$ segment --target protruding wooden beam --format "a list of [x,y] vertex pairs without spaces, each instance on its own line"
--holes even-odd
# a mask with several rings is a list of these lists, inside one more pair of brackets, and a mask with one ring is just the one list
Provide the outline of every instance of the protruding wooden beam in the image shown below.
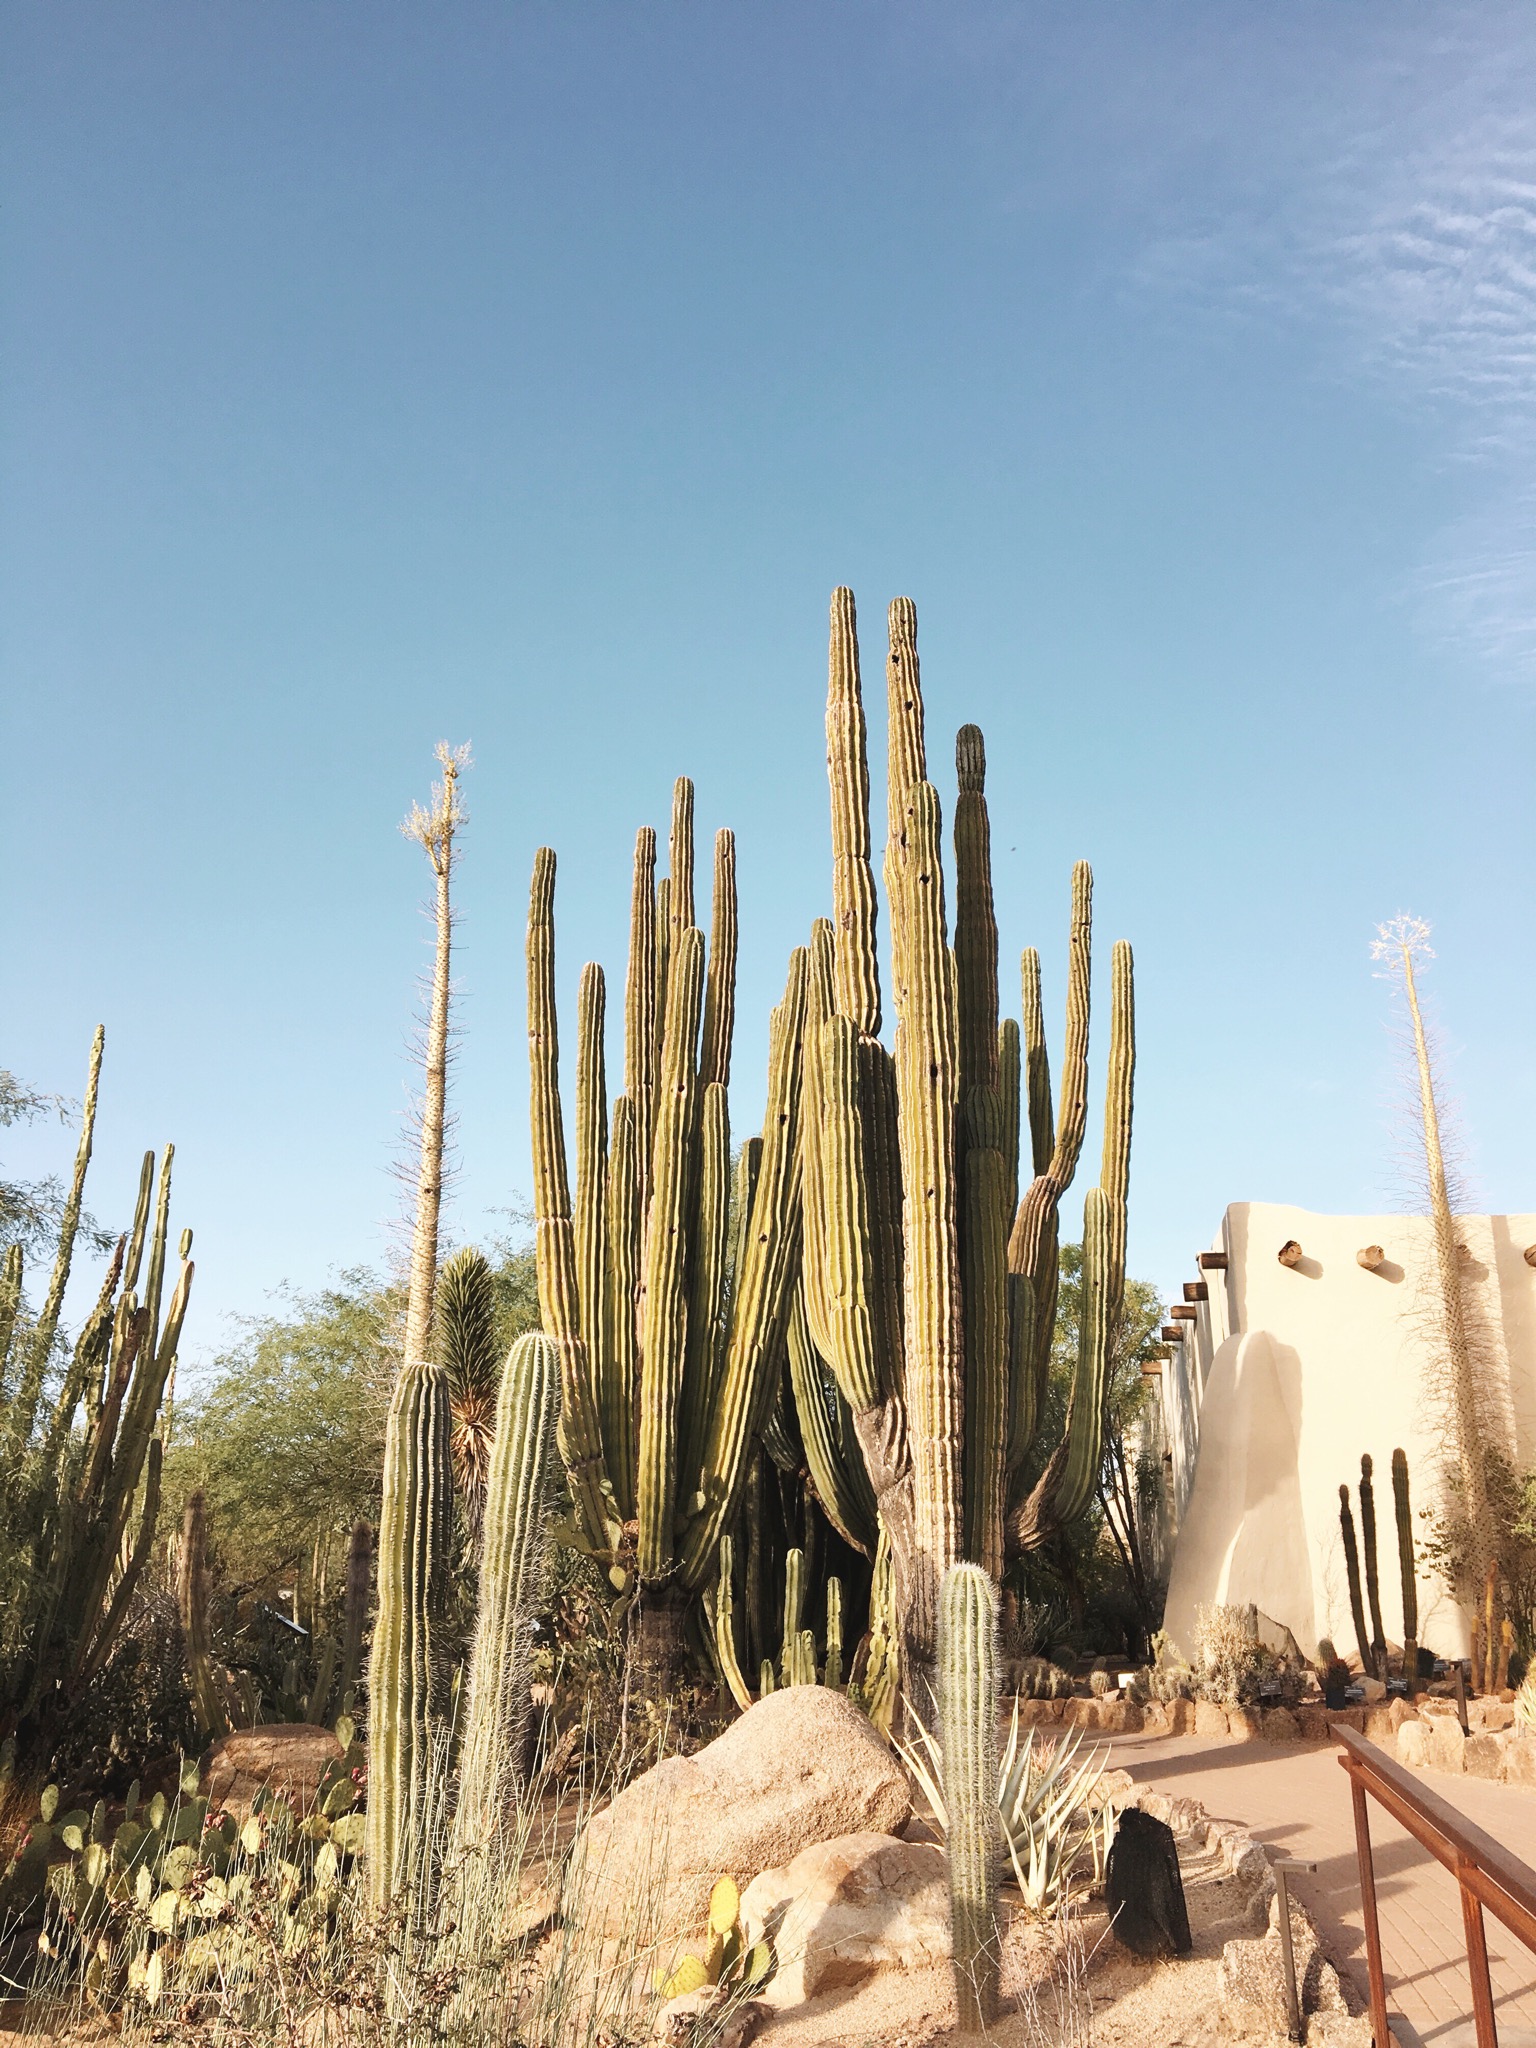
[[1168,1311],[1171,1320],[1188,1322],[1196,1320],[1198,1313],[1197,1309],[1187,1304],[1175,1304]]
[[1196,1281],[1183,1283],[1183,1298],[1186,1303],[1196,1303],[1208,1300],[1208,1285],[1203,1281]]
[[1228,1254],[1222,1251],[1205,1251],[1197,1255],[1197,1264],[1205,1271],[1217,1270],[1226,1271],[1229,1263]]
[[1184,1335],[1184,1327],[1177,1325],[1164,1325],[1161,1330],[1161,1338],[1165,1343],[1182,1342]]
[[1358,1264],[1365,1270],[1375,1272],[1386,1262],[1384,1248],[1377,1243],[1360,1248],[1356,1255]]
[[1289,1268],[1294,1268],[1299,1265],[1304,1255],[1300,1243],[1295,1240],[1288,1240],[1279,1250],[1277,1256],[1280,1263]]

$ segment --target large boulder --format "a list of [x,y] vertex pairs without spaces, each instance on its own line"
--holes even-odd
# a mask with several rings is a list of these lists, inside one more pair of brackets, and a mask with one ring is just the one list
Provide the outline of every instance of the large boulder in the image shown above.
[[910,1790],[904,1773],[866,1717],[840,1691],[809,1685],[775,1691],[750,1708],[723,1735],[691,1757],[667,1759],[632,1782],[587,1826],[577,1844],[567,1909],[603,1934],[642,1933],[664,1941],[703,1932],[711,1887],[723,1875],[744,1884],[765,1870],[789,1864],[804,1848],[849,1834],[897,1834],[911,1815]]
[[242,1819],[249,1815],[256,1794],[261,1790],[290,1799],[300,1816],[313,1805],[319,1782],[327,1766],[341,1759],[341,1745],[330,1729],[310,1723],[261,1725],[232,1733],[214,1744],[204,1769],[202,1786],[211,1811],[226,1810]]
[[1131,1807],[1121,1813],[1106,1867],[1106,1900],[1116,1938],[1135,1953],[1147,1957],[1189,1954],[1192,1944],[1173,1830],[1168,1824],[1143,1809]]
[[761,1872],[745,1890],[740,1908],[747,1942],[771,1941],[777,1969],[761,1996],[781,2010],[836,1986],[852,1983],[882,1969],[910,1970],[949,1959],[951,1949],[945,1851],[935,1843],[911,1842],[880,1834],[859,1832],[805,1849],[784,1867]]

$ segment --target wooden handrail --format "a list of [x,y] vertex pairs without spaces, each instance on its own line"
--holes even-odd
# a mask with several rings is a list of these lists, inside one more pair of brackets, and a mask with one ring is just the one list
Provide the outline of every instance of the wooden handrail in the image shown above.
[[1338,1761],[1351,1779],[1364,1913],[1372,2024],[1376,2048],[1389,2048],[1390,2036],[1366,1799],[1372,1796],[1455,1877],[1460,1890],[1478,2048],[1497,2048],[1497,2033],[1482,1916],[1485,1907],[1527,1947],[1536,1951],[1536,1872],[1369,1741],[1336,1723],[1332,1731],[1344,1749]]

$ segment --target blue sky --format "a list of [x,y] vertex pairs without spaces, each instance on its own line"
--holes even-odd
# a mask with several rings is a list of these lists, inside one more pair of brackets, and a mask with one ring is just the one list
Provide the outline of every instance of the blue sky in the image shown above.
[[[1388,995],[1366,958],[1374,922],[1406,908],[1432,919],[1439,956],[1429,980],[1481,1206],[1536,1208],[1529,927],[1536,666],[1536,26],[1519,8],[936,5],[169,5],[5,5],[0,116],[0,686],[8,895],[4,1063],[36,1086],[78,1093],[91,1028],[109,1032],[94,1207],[125,1216],[138,1150],[170,1135],[200,1267],[189,1353],[206,1355],[277,1286],[388,1257],[416,975],[426,962],[425,863],[395,832],[443,738],[474,743],[461,895],[458,1238],[487,1231],[529,1192],[520,947],[532,850],[557,845],[562,983],[592,956],[620,973],[630,844],[682,771],[696,778],[700,825],[738,831],[743,940],[736,1127],[760,1109],[767,1009],[829,885],[821,728],[828,591],[855,587],[877,710],[888,597],[914,596],[940,788],[958,723],[987,731],[1004,957],[1038,943],[1058,1015],[1070,862],[1095,862],[1102,964],[1116,935],[1137,948],[1141,1054],[1130,1247],[1134,1270],[1174,1286],[1234,1198],[1371,1210],[1395,1199]],[[66,1161],[58,1130],[8,1134],[21,1171]]]

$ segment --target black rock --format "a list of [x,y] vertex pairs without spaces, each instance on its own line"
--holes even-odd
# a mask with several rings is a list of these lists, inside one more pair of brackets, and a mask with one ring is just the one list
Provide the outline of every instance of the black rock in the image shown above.
[[1106,1892],[1115,1936],[1134,1953],[1146,1957],[1189,1954],[1192,1944],[1174,1836],[1170,1827],[1134,1806],[1122,1811],[1108,1858]]

